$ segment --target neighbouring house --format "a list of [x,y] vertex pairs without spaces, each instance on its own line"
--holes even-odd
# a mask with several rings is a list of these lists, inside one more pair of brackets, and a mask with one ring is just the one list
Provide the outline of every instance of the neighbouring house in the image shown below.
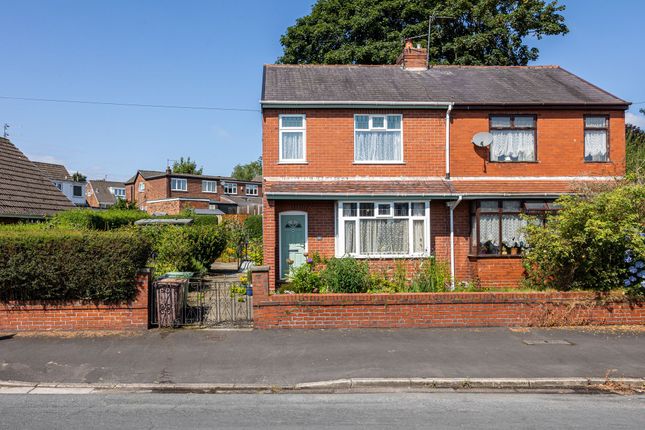
[[288,275],[289,265],[298,266],[314,251],[324,257],[349,256],[367,260],[372,268],[392,267],[395,260],[413,267],[430,254],[450,264],[453,279],[478,281],[485,286],[516,286],[523,272],[521,257],[526,245],[522,232],[522,213],[543,214],[556,209],[552,202],[562,194],[574,192],[578,184],[610,180],[625,174],[625,112],[629,103],[557,66],[500,67],[470,66],[426,66],[426,51],[407,43],[396,65],[265,65],[262,90],[264,208],[264,257],[270,271],[271,289]]
[[112,207],[117,201],[119,199],[126,200],[126,186],[123,182],[103,180],[90,180],[87,184],[85,197],[88,205],[93,208],[102,209],[106,209]]
[[0,138],[0,223],[5,223],[44,219],[60,211],[73,208],[73,205],[60,190],[55,187],[36,165],[29,160],[21,151],[6,138]]
[[52,183],[76,206],[86,206],[85,194],[87,185],[85,181],[76,181],[63,165],[50,163],[40,162],[33,162]]
[[262,210],[262,181],[243,181],[228,177],[204,175],[184,174],[173,173],[168,169],[164,171],[154,171],[140,170],[125,183],[127,201],[136,203],[137,207],[151,214],[163,214],[174,215],[189,207],[198,213],[219,215],[224,214],[259,214]]

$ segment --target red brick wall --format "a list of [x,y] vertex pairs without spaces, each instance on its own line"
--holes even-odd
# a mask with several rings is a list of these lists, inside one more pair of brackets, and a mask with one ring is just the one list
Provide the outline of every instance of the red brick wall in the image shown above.
[[166,201],[146,202],[146,210],[149,214],[158,213],[165,213],[169,215],[174,215],[179,214],[183,210],[188,208],[193,209],[209,209],[209,202],[201,201],[170,200],[164,200]]
[[522,263],[521,257],[482,257],[478,258],[472,257],[471,262],[474,276],[480,283],[482,287],[492,288],[515,287],[519,286],[525,272]]
[[268,295],[266,268],[260,268],[252,273],[252,281],[254,288],[254,327],[262,329],[285,328],[311,329],[370,328],[480,327],[491,326],[556,326],[579,325],[645,325],[645,308],[642,302],[636,303],[630,302],[620,295],[598,296],[592,293],[577,292],[545,293],[536,292],[458,293],[372,294],[324,294]]
[[148,300],[149,274],[142,274],[137,276],[138,294],[133,302],[114,305],[93,304],[80,302],[62,303],[53,303],[47,302],[26,304],[22,303],[14,303],[0,304],[0,330],[9,331],[99,330],[123,330],[148,329]]
[[[445,110],[378,110],[322,109],[287,110],[266,109],[263,113],[263,173],[265,177],[285,176],[332,177],[365,176],[443,176],[445,172]],[[451,176],[554,176],[623,175],[625,170],[624,111],[552,110],[548,109],[498,111],[454,109],[452,113],[451,136]],[[485,162],[484,152],[475,148],[471,141],[473,135],[477,132],[489,130],[489,117],[491,113],[510,114],[533,114],[537,116],[537,162],[527,163],[495,163]],[[354,113],[403,113],[403,144],[404,164],[387,165],[369,164],[354,164]],[[307,164],[278,164],[279,136],[278,116],[283,113],[306,113],[306,152]],[[610,114],[610,163],[585,163],[583,159],[584,149],[584,114]]]

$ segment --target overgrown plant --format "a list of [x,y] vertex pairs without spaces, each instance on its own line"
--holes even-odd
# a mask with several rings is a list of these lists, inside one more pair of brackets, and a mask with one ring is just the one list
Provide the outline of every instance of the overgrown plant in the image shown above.
[[340,293],[363,293],[367,292],[370,286],[369,269],[367,262],[354,259],[350,257],[332,258],[326,261],[326,266],[321,272],[323,292]]
[[418,292],[438,292],[449,291],[450,277],[450,267],[444,262],[437,261],[434,257],[431,257],[422,261],[419,265],[418,269],[413,277],[411,284],[411,291]]

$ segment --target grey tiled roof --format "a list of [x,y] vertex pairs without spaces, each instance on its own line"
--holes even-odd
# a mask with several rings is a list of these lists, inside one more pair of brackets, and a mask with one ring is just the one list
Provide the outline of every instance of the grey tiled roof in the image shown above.
[[58,180],[63,181],[71,179],[71,176],[64,165],[58,164],[49,163],[33,161],[34,164],[41,170],[45,177],[52,180]]
[[22,152],[7,139],[0,138],[0,217],[40,217],[50,215],[58,211],[75,207],[51,182]]
[[116,199],[114,195],[110,192],[109,187],[118,188],[125,188],[125,183],[121,182],[114,181],[98,180],[90,180],[89,183],[99,203],[99,204],[112,205],[116,203]]
[[426,70],[405,70],[399,66],[321,65],[265,65],[262,95],[262,103],[273,101],[282,102],[395,102],[399,103],[450,102],[460,105],[624,105],[628,103],[557,66],[502,67],[492,66],[436,66]]

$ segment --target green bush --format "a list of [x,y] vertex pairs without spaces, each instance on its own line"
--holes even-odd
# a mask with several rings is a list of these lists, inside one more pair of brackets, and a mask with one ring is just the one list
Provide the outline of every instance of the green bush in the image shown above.
[[[556,214],[550,216],[544,226],[531,222],[527,228],[527,234],[530,247],[524,258],[528,286],[536,288],[552,288],[558,290],[585,289],[603,291],[626,286],[625,280],[630,277],[626,257],[629,253],[632,260],[642,260],[645,256],[645,239],[643,235],[645,223],[645,185],[625,184],[614,189],[586,196],[563,196],[558,201],[562,209]],[[640,283],[630,283],[629,287],[635,292],[641,293],[645,290]]]
[[251,239],[262,239],[263,236],[262,225],[263,220],[261,215],[252,215],[245,219],[243,224],[248,238]]
[[225,229],[221,226],[209,225],[196,225],[182,226],[167,225],[163,226],[146,226],[141,229],[153,244],[154,257],[151,264],[157,275],[174,271],[181,271],[202,272],[208,270],[213,261],[217,259],[225,248],[227,238]]
[[450,283],[450,268],[446,263],[437,261],[435,258],[428,258],[421,263],[412,280],[410,291],[417,292],[440,292],[449,291],[448,287]]
[[362,293],[367,292],[370,287],[370,283],[369,270],[367,262],[348,257],[342,258],[331,258],[326,262],[326,266],[321,272],[323,283],[324,292],[341,293]]
[[322,284],[320,273],[314,270],[313,264],[303,264],[300,266],[291,270],[290,271],[288,277],[289,284],[284,288],[295,293],[316,293],[320,291]]
[[53,300],[57,301],[84,300],[108,303],[115,303],[133,299],[136,295],[135,277],[137,270],[145,267],[151,251],[150,241],[133,231],[96,232],[63,230],[51,228],[36,228],[32,226],[12,226],[0,229],[0,300]]
[[58,213],[52,217],[51,224],[56,227],[66,229],[111,230],[134,224],[137,220],[150,217],[147,213],[139,210],[125,209],[110,209],[101,211],[90,209],[72,209]]

